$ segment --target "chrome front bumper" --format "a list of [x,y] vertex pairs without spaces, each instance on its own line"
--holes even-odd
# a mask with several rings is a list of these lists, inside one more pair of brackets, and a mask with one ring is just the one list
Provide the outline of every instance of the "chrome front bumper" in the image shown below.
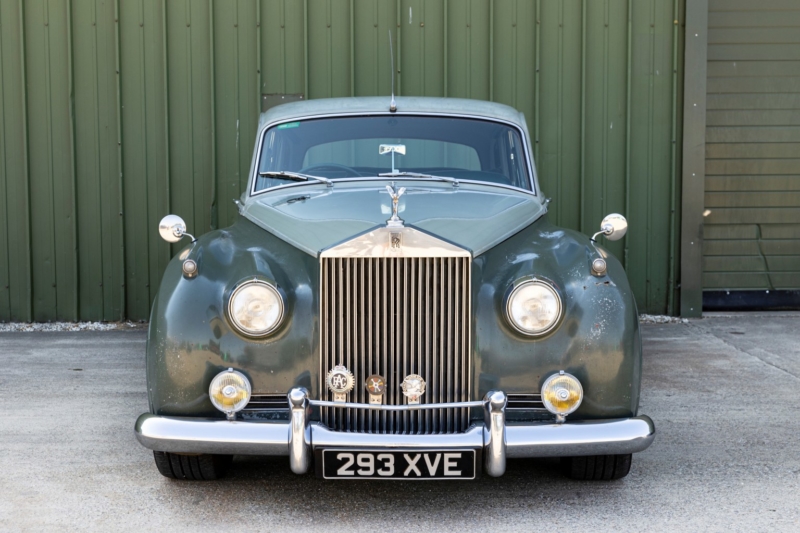
[[[506,395],[500,391],[489,392],[483,401],[443,405],[465,407],[483,406],[485,420],[473,424],[465,433],[432,435],[373,434],[332,431],[322,424],[310,422],[308,418],[309,408],[313,405],[331,405],[327,402],[309,400],[305,389],[295,388],[288,394],[291,411],[290,421],[264,422],[248,422],[159,416],[147,413],[140,416],[134,426],[137,440],[147,448],[163,452],[289,456],[291,470],[300,475],[309,470],[313,450],[334,447],[363,448],[429,449],[470,448],[483,450],[484,472],[493,477],[504,475],[507,458],[556,457],[636,453],[646,449],[654,440],[655,430],[652,420],[647,415],[624,419],[507,425],[505,419]],[[441,405],[392,406],[360,404],[341,404],[337,406],[375,410],[441,408]]]

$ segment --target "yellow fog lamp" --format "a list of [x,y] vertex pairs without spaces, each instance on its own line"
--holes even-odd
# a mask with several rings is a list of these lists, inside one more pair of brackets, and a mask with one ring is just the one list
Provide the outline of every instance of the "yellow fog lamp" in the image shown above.
[[581,404],[583,397],[583,389],[578,379],[573,376],[562,371],[549,377],[544,383],[541,390],[542,401],[547,409],[547,410],[556,415],[556,422],[564,422],[567,415],[575,411]]
[[214,407],[225,413],[229,420],[235,418],[235,413],[243,409],[249,401],[251,396],[251,386],[249,380],[241,373],[230,368],[220,373],[213,378],[209,387],[209,396]]

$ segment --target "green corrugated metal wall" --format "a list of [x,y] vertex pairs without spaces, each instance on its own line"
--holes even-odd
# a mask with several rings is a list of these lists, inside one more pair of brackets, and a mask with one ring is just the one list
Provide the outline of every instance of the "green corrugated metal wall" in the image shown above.
[[156,223],[168,211],[182,215],[194,234],[230,224],[237,214],[233,202],[245,184],[262,94],[302,94],[309,98],[390,93],[387,31],[392,30],[397,42],[398,94],[486,98],[515,106],[525,113],[533,136],[540,178],[555,222],[591,234],[604,214],[618,210],[631,221],[628,238],[608,246],[624,261],[642,311],[661,313],[674,310],[679,152],[682,52],[682,0],[168,0],[3,0],[0,4],[0,225],[0,320],[90,320],[145,319],[172,250],[157,237]]
[[706,139],[705,219],[703,257],[703,285],[706,290],[800,289],[800,2],[796,0],[712,0],[709,4],[709,28]]

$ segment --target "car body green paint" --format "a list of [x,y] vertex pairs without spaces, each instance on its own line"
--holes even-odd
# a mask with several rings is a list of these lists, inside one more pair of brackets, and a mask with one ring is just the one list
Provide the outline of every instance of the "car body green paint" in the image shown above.
[[[206,233],[185,250],[198,264],[197,276],[189,280],[181,274],[182,252],[168,265],[152,311],[147,352],[147,382],[152,414],[225,418],[209,402],[208,387],[213,376],[230,366],[246,374],[258,394],[286,394],[294,386],[306,387],[311,398],[320,398],[319,251],[386,223],[389,198],[384,188],[393,178],[336,182],[332,189],[314,181],[296,183],[253,195],[243,194],[239,218],[231,227]],[[457,189],[447,182],[395,178],[396,186],[409,189],[402,199],[405,223],[472,251],[472,399],[481,399],[490,390],[503,390],[508,394],[537,392],[546,378],[562,369],[580,379],[586,396],[570,420],[631,417],[637,414],[641,373],[641,349],[636,304],[621,263],[585,235],[550,225],[546,215],[546,203],[542,195],[488,184],[462,183]],[[256,277],[274,283],[285,298],[285,319],[279,328],[265,339],[247,339],[231,329],[226,314],[227,298],[238,283]],[[517,281],[532,277],[546,278],[557,287],[565,309],[559,327],[542,338],[528,338],[512,328],[506,320],[505,297]],[[388,99],[359,98],[296,103],[277,107],[261,116],[259,138],[266,127],[280,122],[295,123],[319,114],[387,112]],[[397,98],[399,111],[460,114],[512,122],[528,137],[524,119],[512,109],[498,104],[451,99]],[[608,269],[604,276],[593,275],[590,263],[600,255],[606,258]],[[515,410],[507,419],[534,419],[542,415]]]

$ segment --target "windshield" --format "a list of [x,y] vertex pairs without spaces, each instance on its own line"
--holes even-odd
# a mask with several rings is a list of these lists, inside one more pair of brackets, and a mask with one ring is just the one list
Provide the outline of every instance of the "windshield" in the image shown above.
[[321,118],[281,124],[266,130],[253,192],[288,184],[286,172],[334,180],[346,178],[386,175],[421,174],[429,178],[444,177],[506,185],[531,190],[524,148],[518,130],[502,123],[474,119],[422,116],[382,115],[376,116]]

